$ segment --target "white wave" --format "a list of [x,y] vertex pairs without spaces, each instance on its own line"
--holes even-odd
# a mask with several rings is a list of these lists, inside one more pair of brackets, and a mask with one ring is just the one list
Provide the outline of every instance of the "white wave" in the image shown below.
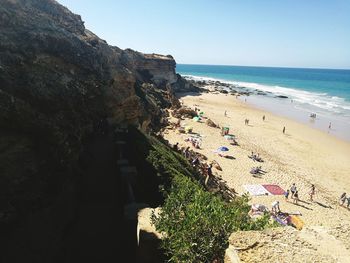
[[302,104],[308,104],[319,109],[320,110],[324,110],[332,113],[348,115],[350,114],[350,103],[343,98],[335,96],[330,95],[326,93],[311,92],[303,90],[297,89],[278,86],[267,85],[255,83],[236,81],[228,81],[223,79],[219,79],[208,77],[189,75],[182,75],[188,78],[195,80],[208,81],[219,81],[225,83],[230,84],[236,87],[244,87],[251,91],[256,90],[271,93],[276,96],[286,96],[296,102]]

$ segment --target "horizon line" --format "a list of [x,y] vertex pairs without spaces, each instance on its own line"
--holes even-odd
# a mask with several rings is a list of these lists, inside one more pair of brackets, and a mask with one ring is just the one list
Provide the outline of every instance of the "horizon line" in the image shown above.
[[250,66],[245,65],[241,65],[223,64],[206,64],[188,63],[176,63],[176,65],[189,65],[208,66],[224,66],[243,67],[253,67],[272,68],[279,68],[298,69],[308,69],[327,70],[350,70],[350,66],[349,68],[332,68],[308,67],[299,67],[281,66],[264,66],[248,65]]

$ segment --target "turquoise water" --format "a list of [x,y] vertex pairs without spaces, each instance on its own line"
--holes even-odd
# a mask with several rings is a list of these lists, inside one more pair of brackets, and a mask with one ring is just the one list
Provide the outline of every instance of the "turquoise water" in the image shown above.
[[[313,125],[324,130],[328,127],[329,121],[336,125],[337,129],[334,128],[332,132],[340,137],[350,139],[350,70],[328,69],[283,68],[265,67],[230,66],[208,65],[199,65],[177,64],[177,72],[182,75],[191,77],[195,79],[207,80],[212,79],[232,84],[232,87],[237,86],[252,90],[259,90],[267,92],[268,96],[251,96],[250,101],[262,108],[279,113],[284,109],[284,116],[291,117],[309,123],[309,113],[317,113],[317,118],[315,122],[313,119]],[[283,95],[288,97],[292,103],[286,104],[286,99],[278,99],[274,97],[278,95]]]
[[265,91],[269,91],[281,95],[286,95],[303,104],[309,104],[331,112],[350,116],[350,70],[320,69],[284,68],[260,67],[227,66],[209,65],[193,65],[177,64],[177,72],[183,75],[188,75],[200,77],[217,79],[237,84],[250,88]]

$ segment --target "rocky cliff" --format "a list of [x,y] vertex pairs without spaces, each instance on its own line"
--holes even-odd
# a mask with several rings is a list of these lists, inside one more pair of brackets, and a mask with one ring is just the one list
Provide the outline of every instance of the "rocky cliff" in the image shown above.
[[14,215],[43,205],[45,193],[54,194],[52,186],[58,186],[57,182],[67,177],[71,172],[70,168],[77,162],[85,137],[91,133],[96,122],[102,118],[107,118],[110,124],[126,123],[155,128],[161,123],[162,108],[176,106],[178,102],[174,95],[174,91],[182,91],[186,84],[175,71],[175,61],[170,55],[144,54],[129,49],[123,50],[109,45],[85,28],[80,16],[73,13],[53,0],[0,0],[0,192],[0,221],[6,221]]

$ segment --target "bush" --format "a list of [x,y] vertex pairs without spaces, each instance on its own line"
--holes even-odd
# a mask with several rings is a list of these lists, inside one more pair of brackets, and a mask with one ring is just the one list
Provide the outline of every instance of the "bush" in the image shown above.
[[[150,175],[158,177],[157,183],[161,185],[166,199],[158,216],[152,215],[152,221],[157,230],[165,234],[165,238],[161,242],[162,247],[171,262],[210,262],[223,259],[225,250],[228,246],[228,238],[231,233],[238,230],[258,230],[267,227],[270,217],[266,216],[258,220],[252,220],[248,214],[250,207],[247,196],[238,197],[231,203],[224,202],[220,196],[216,196],[204,190],[200,184],[194,180],[197,178],[196,172],[186,159],[180,154],[174,151],[155,137],[147,136],[135,129],[131,129],[129,134],[131,145],[129,149],[130,153],[138,167],[142,171],[143,177],[138,179],[142,182],[141,187],[149,191]],[[147,175],[148,180],[140,180]]]
[[194,182],[190,179],[183,176],[175,176],[173,180],[173,184],[160,213],[158,216],[152,215],[152,221],[158,231],[162,232],[166,235],[162,241],[162,247],[166,252],[169,257],[170,262],[210,262],[223,259],[225,251],[228,246],[228,240],[229,236],[233,231],[242,230],[259,230],[264,228],[268,225],[269,217],[265,216],[258,220],[252,220],[248,214],[250,207],[247,196],[237,197],[233,203],[226,203],[221,198],[203,190],[201,186]]

